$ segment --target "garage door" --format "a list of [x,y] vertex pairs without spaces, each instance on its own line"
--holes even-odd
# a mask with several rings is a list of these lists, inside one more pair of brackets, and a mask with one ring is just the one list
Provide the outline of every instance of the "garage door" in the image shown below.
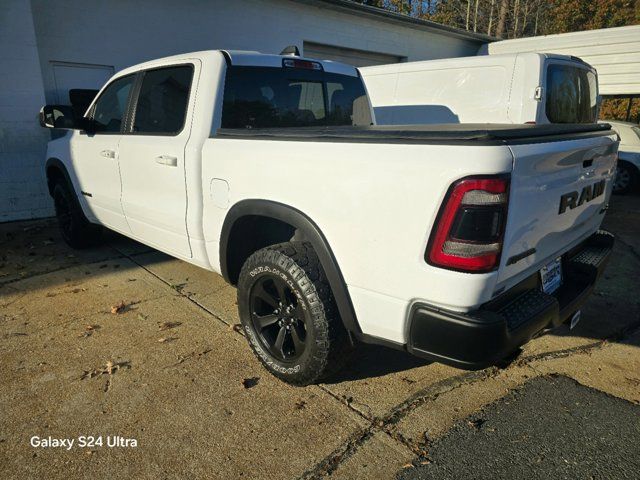
[[305,57],[337,61],[358,67],[365,66],[389,64],[405,61],[404,57],[375,52],[332,46],[309,42],[304,42],[303,46]]

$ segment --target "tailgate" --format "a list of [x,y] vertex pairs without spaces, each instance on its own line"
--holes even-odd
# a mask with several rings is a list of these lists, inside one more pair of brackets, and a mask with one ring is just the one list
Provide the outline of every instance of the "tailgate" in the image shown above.
[[542,267],[580,242],[599,228],[611,193],[618,143],[616,134],[610,131],[595,136],[548,142],[514,144],[510,145],[514,159],[509,198],[509,209],[498,279],[499,286],[511,286]]

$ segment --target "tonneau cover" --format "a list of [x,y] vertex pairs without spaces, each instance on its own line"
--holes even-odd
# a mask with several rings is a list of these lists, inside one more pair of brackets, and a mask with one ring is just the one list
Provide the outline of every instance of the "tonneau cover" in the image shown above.
[[550,124],[540,125],[506,124],[433,124],[429,125],[395,125],[316,127],[300,127],[233,129],[218,129],[217,137],[274,140],[321,141],[372,142],[384,143],[395,142],[436,143],[475,142],[483,144],[508,143],[521,143],[529,141],[545,141],[566,140],[568,136],[591,136],[611,133],[610,124]]

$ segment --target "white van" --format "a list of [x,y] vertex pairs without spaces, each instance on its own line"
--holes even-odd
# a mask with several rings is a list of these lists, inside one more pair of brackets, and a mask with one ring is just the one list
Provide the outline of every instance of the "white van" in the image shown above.
[[597,75],[595,69],[577,57],[553,54],[519,53],[403,63],[360,68],[374,109],[376,124],[384,125],[455,123],[511,123],[515,124],[534,123],[538,124],[561,123],[593,123],[597,120],[598,98]]

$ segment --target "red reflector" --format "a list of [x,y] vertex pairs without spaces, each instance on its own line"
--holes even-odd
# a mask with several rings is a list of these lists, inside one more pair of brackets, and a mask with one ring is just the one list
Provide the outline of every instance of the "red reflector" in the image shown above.
[[[454,183],[445,199],[432,234],[425,257],[428,263],[433,265],[456,270],[471,272],[486,272],[494,269],[499,263],[505,224],[508,196],[509,178],[505,176],[498,177],[485,177],[465,178]],[[492,219],[493,224],[489,225],[487,218]],[[455,229],[455,238],[452,234]]]

